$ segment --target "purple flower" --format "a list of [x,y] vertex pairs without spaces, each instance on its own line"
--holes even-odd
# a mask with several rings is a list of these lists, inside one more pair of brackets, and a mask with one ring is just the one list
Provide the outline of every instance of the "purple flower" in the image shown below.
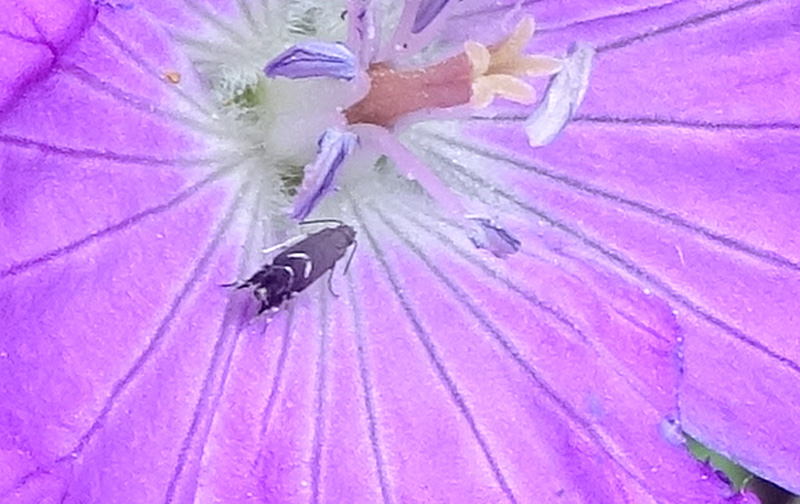
[[[0,24],[0,455],[0,502],[619,502],[690,503],[753,502],[751,496],[731,495],[725,482],[683,448],[683,431],[788,489],[800,492],[798,296],[800,292],[800,247],[792,226],[800,218],[798,160],[796,7],[789,1],[627,2],[408,1],[402,12],[374,1],[330,2],[136,2],[121,9],[106,1],[17,2]],[[310,217],[342,220],[356,228],[360,242],[348,274],[317,282],[270,319],[253,317],[255,299],[220,285],[249,276],[271,258],[260,251],[300,233],[290,211],[306,194],[321,194]],[[355,79],[266,79],[263,65],[295,43],[346,40],[359,66]],[[360,142],[339,170],[309,170],[326,150],[316,142],[331,128],[352,130]],[[472,245],[463,215],[478,212],[492,239],[520,241],[518,252],[501,259]],[[565,58],[573,44],[594,49],[589,76]],[[558,72],[549,85],[521,68]],[[538,117],[554,117],[547,132],[534,128]]]

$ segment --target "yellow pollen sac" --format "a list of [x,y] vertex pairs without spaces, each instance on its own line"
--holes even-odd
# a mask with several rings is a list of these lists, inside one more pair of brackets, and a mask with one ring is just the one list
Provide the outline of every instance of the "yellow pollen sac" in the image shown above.
[[478,108],[485,108],[498,96],[520,103],[527,104],[533,103],[535,96],[533,88],[519,77],[538,77],[552,75],[559,72],[562,68],[561,60],[542,55],[527,55],[522,52],[533,35],[535,26],[532,18],[525,18],[517,26],[508,38],[498,44],[488,47],[474,41],[466,41],[465,51],[472,68],[472,97],[469,103]]
[[179,84],[181,81],[181,75],[178,71],[170,70],[164,73],[164,77],[166,81],[172,84]]

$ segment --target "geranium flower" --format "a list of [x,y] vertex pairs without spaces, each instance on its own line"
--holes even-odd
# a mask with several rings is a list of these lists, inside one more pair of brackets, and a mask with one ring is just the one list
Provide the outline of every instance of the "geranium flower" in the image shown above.
[[[524,2],[448,1],[371,2],[129,1],[16,1],[0,32],[0,218],[0,494],[4,502],[652,502],[656,503],[753,502],[753,496],[732,495],[723,478],[687,454],[683,431],[791,490],[800,491],[799,341],[797,334],[800,252],[792,226],[798,217],[796,7],[790,2]],[[360,242],[348,273],[315,283],[271,316],[256,317],[257,300],[221,285],[247,277],[269,260],[261,251],[303,232],[296,219],[338,219],[356,228]],[[431,103],[412,90],[375,84],[405,70],[425,80],[453,56],[470,63],[453,74],[466,88],[458,103]],[[309,53],[316,70],[271,72],[279,56],[299,44],[340,43],[342,52]],[[491,59],[504,46],[523,59],[538,55],[557,63],[534,79]],[[374,89],[416,106],[377,119],[384,106],[348,115]]]

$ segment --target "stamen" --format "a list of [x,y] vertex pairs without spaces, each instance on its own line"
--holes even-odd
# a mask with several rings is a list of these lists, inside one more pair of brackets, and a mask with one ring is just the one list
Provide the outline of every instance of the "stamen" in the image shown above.
[[474,41],[468,40],[464,45],[466,53],[470,61],[472,68],[472,73],[473,79],[475,79],[486,74],[489,70],[491,59],[491,54],[488,48],[482,44]]
[[323,133],[318,142],[318,153],[314,162],[306,166],[304,179],[295,201],[292,217],[299,220],[305,219],[311,212],[325,194],[332,190],[333,182],[338,171],[358,143],[358,138],[356,134],[331,128]]
[[415,34],[419,33],[429,26],[432,21],[437,17],[449,2],[449,0],[422,0],[415,15],[411,33]]
[[575,45],[564,64],[564,69],[552,80],[546,92],[545,98],[525,123],[525,130],[531,146],[538,147],[548,144],[554,140],[574,115],[582,101],[587,89],[592,60],[595,52],[592,47],[585,45]]
[[169,70],[164,73],[164,76],[165,80],[171,84],[179,84],[181,81],[181,74],[178,72],[173,70]]
[[347,12],[350,17],[348,32],[348,46],[352,48],[357,57],[359,63],[361,67],[366,67],[374,58],[379,48],[380,40],[379,25],[376,20],[376,8],[371,4],[372,0],[352,0],[348,3],[350,11]]
[[465,53],[468,57],[472,66],[473,88],[473,97],[470,103],[477,108],[483,108],[489,105],[496,95],[519,103],[528,104],[533,103],[535,97],[533,88],[518,77],[525,76],[538,77],[558,73],[563,66],[559,60],[542,55],[530,56],[521,53],[534,34],[534,23],[532,18],[525,18],[518,25],[510,36],[504,41],[492,47],[487,47],[475,41],[466,41],[465,46]]
[[533,103],[535,98],[535,94],[532,86],[517,78],[510,75],[501,74],[499,75],[489,75],[476,80],[473,84],[473,95],[470,103],[477,108],[483,108],[489,105],[493,100],[496,95],[518,103],[527,104]]
[[478,224],[478,228],[470,235],[470,239],[476,248],[489,250],[495,257],[502,258],[515,253],[521,248],[521,242],[506,230],[492,222],[490,219],[483,217],[466,217],[470,220]]
[[356,74],[357,65],[355,56],[345,44],[314,41],[297,44],[289,48],[270,61],[263,70],[268,77],[280,76],[292,79],[296,79],[312,77],[329,77],[346,80],[352,80]]
[[370,90],[364,98],[343,112],[349,124],[368,123],[391,128],[402,117],[421,110],[447,108],[470,103],[475,107],[486,107],[497,96],[525,104],[533,103],[535,97],[533,88],[520,78],[526,76],[545,76],[555,74],[561,70],[562,64],[560,60],[540,55],[531,56],[521,53],[533,34],[534,26],[531,18],[522,21],[508,38],[495,46],[487,47],[475,41],[466,41],[463,53],[435,65],[421,69],[399,71],[384,63],[371,64],[367,71],[370,82]]
[[504,73],[514,75],[519,75],[516,71],[518,61],[526,59],[521,50],[530,42],[535,30],[535,25],[532,18],[528,17],[521,20],[510,36],[504,41],[491,48],[492,60],[489,71],[491,73]]

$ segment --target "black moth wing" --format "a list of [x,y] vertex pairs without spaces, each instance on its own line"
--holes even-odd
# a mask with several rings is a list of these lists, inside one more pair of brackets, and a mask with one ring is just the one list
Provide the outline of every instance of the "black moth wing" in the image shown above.
[[296,244],[286,249],[274,258],[272,267],[289,267],[294,273],[292,283],[289,287],[292,292],[300,292],[316,281],[326,272],[332,269],[335,265],[344,255],[355,239],[355,231],[348,225],[342,224],[334,228],[327,228],[313,234]]
[[355,232],[353,228],[343,223],[336,227],[324,229],[307,237],[295,244],[285,249],[275,257],[272,263],[266,264],[247,280],[236,285],[237,289],[252,288],[254,296],[260,301],[259,314],[269,309],[277,308],[294,294],[303,290],[320,278],[324,273],[334,268],[335,264],[343,257],[347,250],[355,241]]

